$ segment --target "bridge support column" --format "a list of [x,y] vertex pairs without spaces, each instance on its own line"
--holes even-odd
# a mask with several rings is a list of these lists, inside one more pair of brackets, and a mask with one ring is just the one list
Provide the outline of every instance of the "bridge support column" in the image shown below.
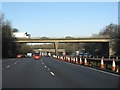
[[54,43],[55,51],[55,55],[58,55],[58,42],[56,42]]
[[112,42],[109,42],[109,57],[110,57],[115,54],[115,52],[113,48],[114,48],[114,43],[115,45],[114,41],[110,41]]

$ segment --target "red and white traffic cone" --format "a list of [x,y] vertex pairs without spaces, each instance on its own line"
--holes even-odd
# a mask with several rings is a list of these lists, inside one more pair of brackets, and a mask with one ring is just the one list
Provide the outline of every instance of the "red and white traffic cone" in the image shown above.
[[76,62],[78,65],[79,61],[78,63],[78,58],[76,56]]
[[84,65],[88,65],[88,63],[86,57],[85,57],[84,61]]
[[68,57],[68,62],[70,62],[70,57]]
[[74,60],[74,57],[71,57],[71,61],[73,64]]
[[103,56],[101,59],[101,64],[100,68],[104,68],[104,60],[103,62],[104,58]]
[[66,61],[68,61],[68,57],[66,55]]
[[61,59],[62,59],[63,62],[63,55]]
[[82,59],[80,56],[80,64],[83,64]]
[[112,62],[113,60],[112,65],[112,70],[115,71],[116,70],[115,59],[113,58]]
[[75,63],[75,58],[74,56],[73,63]]

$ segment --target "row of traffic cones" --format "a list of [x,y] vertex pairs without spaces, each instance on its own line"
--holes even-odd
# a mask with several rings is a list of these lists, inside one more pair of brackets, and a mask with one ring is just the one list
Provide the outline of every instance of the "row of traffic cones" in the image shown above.
[[[61,57],[57,56],[59,57],[54,56],[54,58],[57,58],[61,60],[75,63],[80,64],[89,65],[90,66],[92,65],[87,62],[87,58],[84,58],[84,64],[83,62],[81,56],[79,61],[78,63],[78,58],[76,57],[70,59],[70,57],[68,56],[65,58]],[[116,71],[118,74],[119,70],[119,69],[116,68],[115,59],[113,57],[112,64],[112,71]],[[101,60],[100,68],[103,68],[101,69],[105,68],[104,61],[104,57],[102,57]]]

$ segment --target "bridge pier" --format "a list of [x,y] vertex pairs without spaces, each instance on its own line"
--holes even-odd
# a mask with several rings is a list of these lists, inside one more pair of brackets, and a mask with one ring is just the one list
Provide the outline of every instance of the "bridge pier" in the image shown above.
[[110,57],[115,54],[115,52],[113,48],[114,48],[114,46],[115,42],[111,41],[110,43],[109,41],[109,57]]
[[102,56],[109,57],[113,56],[115,54],[114,47],[114,42],[112,41],[110,42],[106,42],[102,43],[102,54],[101,52]]
[[58,45],[59,43],[58,42],[54,42],[55,54],[56,55],[58,55]]

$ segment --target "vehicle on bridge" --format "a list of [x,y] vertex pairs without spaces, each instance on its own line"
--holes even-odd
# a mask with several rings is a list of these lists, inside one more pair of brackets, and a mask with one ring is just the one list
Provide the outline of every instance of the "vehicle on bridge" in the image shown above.
[[12,37],[19,38],[30,38],[31,35],[26,32],[13,32],[12,35]]

